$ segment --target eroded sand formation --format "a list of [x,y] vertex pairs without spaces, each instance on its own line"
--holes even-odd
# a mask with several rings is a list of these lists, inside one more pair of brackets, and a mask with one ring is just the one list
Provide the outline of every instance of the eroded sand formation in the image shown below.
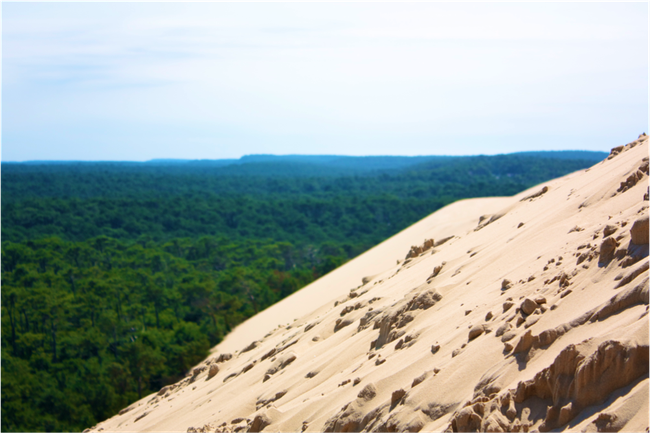
[[185,379],[135,403],[91,430],[98,431],[252,432],[451,431],[525,432],[554,430],[648,432],[648,137],[642,134],[635,142],[613,149],[610,157],[593,167],[547,183],[513,197],[465,200],[444,208],[239,326],[213,350],[211,357],[191,371]]

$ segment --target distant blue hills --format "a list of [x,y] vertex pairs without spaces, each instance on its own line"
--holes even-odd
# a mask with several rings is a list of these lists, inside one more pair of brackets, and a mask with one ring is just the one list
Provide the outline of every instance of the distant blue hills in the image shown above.
[[[130,161],[107,161],[103,160],[93,161],[63,160],[33,160],[21,162],[2,162],[2,164],[42,165],[65,165],[76,164],[85,165],[108,164],[112,165],[161,166],[196,165],[218,167],[237,165],[267,163],[288,163],[313,164],[321,166],[348,167],[358,168],[359,164],[376,169],[398,169],[434,161],[444,162],[466,158],[484,157],[486,155],[454,156],[435,155],[425,156],[356,156],[334,155],[300,155],[294,154],[284,155],[262,154],[243,155],[240,159],[154,159],[142,162]],[[608,152],[575,150],[565,151],[528,151],[497,155],[503,155],[571,160],[590,160],[599,161],[607,157]]]
[[2,162],[3,174],[22,173],[91,173],[98,172],[125,173],[153,173],[175,175],[233,177],[269,177],[294,178],[368,176],[412,174],[445,168],[449,170],[465,170],[471,166],[486,164],[496,165],[494,170],[500,172],[502,168],[510,166],[529,167],[534,160],[554,159],[578,164],[579,167],[588,167],[606,158],[608,154],[604,152],[588,151],[534,151],[495,155],[455,156],[358,156],[324,155],[247,155],[237,159],[198,160],[180,159],[155,159],[144,162],[114,161],[46,161]]
[[[271,212],[262,204],[275,203],[272,214],[283,219],[285,206],[294,206],[306,221],[321,218],[321,206],[332,210],[328,218],[342,219],[349,213],[394,213],[407,212],[409,224],[456,199],[515,194],[531,186],[590,167],[606,158],[606,152],[574,151],[551,151],[490,155],[462,156],[364,156],[310,155],[250,155],[234,160],[187,160],[161,159],[144,162],[50,162],[2,163],[2,187],[3,239],[22,239],[33,225],[41,225],[38,234],[51,233],[48,225],[56,220],[32,216],[31,206],[39,206],[50,215],[60,204],[38,201],[63,199],[116,200],[119,218],[132,212],[154,215],[149,207],[158,208],[162,202],[170,206],[161,216],[171,215],[188,220],[189,227],[179,223],[174,236],[211,233],[233,233],[238,224],[229,214],[234,209],[248,213],[244,221],[251,221],[247,234],[263,237],[266,229],[258,216]],[[70,236],[85,239],[81,234],[82,218],[69,226]],[[12,235],[4,232],[5,222],[12,218],[18,230]],[[163,237],[171,233],[157,220],[157,234]],[[343,232],[375,230],[364,224],[358,228],[350,226]],[[109,225],[101,212],[94,217],[104,219],[96,225]],[[247,207],[252,204],[262,207],[251,214]],[[315,229],[308,237],[319,238],[319,229]],[[213,217],[194,217],[206,213],[209,208]],[[129,231],[141,231],[141,226],[131,225]],[[13,212],[16,207],[26,210],[22,215]],[[220,221],[218,229],[209,221]],[[304,215],[303,205],[311,211]],[[111,228],[106,234],[116,234]],[[384,238],[373,238],[375,243]]]

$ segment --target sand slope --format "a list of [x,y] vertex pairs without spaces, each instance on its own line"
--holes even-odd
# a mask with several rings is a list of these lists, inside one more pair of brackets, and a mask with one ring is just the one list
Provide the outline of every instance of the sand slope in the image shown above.
[[626,146],[615,148],[609,158],[589,169],[543,184],[513,197],[464,200],[440,210],[242,324],[214,349],[212,356],[181,381],[135,403],[116,416],[93,427],[92,431],[209,431],[213,432],[428,431],[648,431],[648,200],[648,137],[644,136]]

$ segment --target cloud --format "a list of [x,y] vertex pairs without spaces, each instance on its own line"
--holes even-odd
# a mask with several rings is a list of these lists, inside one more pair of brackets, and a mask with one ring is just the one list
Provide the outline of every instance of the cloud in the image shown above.
[[[480,145],[475,137],[554,136],[552,146],[573,146],[576,136],[588,129],[590,137],[623,137],[647,128],[647,4],[635,3],[470,4],[428,3],[387,4],[227,3],[8,3],[3,6],[3,117],[5,149],[20,148],[23,154],[38,158],[43,149],[31,132],[47,128],[51,137],[66,137],[61,158],[71,159],[96,134],[96,141],[117,140],[132,142],[128,135],[138,136],[138,155],[148,152],[153,159],[164,141],[167,150],[184,137],[193,136],[198,158],[232,156],[231,146],[244,155],[258,149],[276,153],[310,151],[326,153],[336,144],[357,154],[378,152],[378,148],[409,141],[419,154],[439,152],[432,144],[445,140],[459,143],[459,153],[476,153]],[[220,148],[207,146],[213,139],[223,144]]]

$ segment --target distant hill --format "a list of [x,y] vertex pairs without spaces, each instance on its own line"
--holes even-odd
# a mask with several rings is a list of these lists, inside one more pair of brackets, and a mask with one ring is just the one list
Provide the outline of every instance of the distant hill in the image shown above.
[[36,171],[40,173],[50,173],[62,171],[84,173],[99,171],[120,172],[165,172],[170,174],[189,173],[208,173],[212,175],[235,176],[311,177],[331,177],[362,176],[392,173],[410,169],[424,169],[481,158],[486,159],[505,156],[583,161],[588,165],[603,160],[608,154],[604,152],[588,151],[535,151],[489,156],[363,156],[320,155],[246,155],[238,159],[196,160],[172,159],[155,159],[144,162],[98,161],[48,161],[2,162],[2,170],[11,173],[24,173]]
[[[154,160],[145,162],[48,162],[2,163],[2,204],[33,198],[93,198],[147,198],[174,195],[186,196],[213,194],[224,196],[252,195],[257,197],[279,194],[284,197],[307,194],[312,197],[329,196],[340,192],[365,196],[379,194],[390,194],[400,197],[416,196],[421,197],[445,196],[454,197],[483,196],[497,194],[512,194],[526,187],[594,164],[606,157],[607,153],[584,151],[552,151],[548,152],[528,152],[488,156],[422,156],[418,157],[386,156],[353,157],[349,156],[269,155],[249,155],[237,160]],[[511,186],[490,187],[492,181],[509,177]]]

